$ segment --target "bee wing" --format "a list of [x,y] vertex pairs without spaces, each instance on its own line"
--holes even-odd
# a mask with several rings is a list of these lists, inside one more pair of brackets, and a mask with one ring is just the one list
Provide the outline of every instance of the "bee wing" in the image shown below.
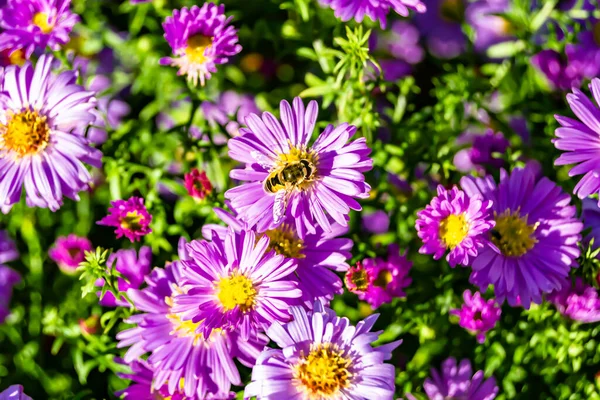
[[282,189],[275,193],[275,198],[273,211],[273,215],[274,223],[277,224],[281,222],[285,216],[286,211],[289,197],[290,197],[291,191],[284,189]]
[[272,169],[274,164],[273,161],[263,154],[258,151],[254,150],[250,153],[253,159],[262,167],[268,171]]

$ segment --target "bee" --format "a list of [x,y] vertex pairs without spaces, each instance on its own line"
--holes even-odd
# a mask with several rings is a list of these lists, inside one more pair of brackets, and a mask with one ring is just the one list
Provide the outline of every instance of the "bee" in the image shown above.
[[307,160],[302,160],[291,162],[281,169],[275,170],[269,174],[264,183],[264,190],[268,193],[276,193],[281,190],[290,190],[304,182],[310,180],[314,172],[314,165]]
[[265,180],[263,186],[265,192],[275,194],[275,199],[273,211],[273,219],[276,224],[282,220],[286,212],[288,200],[294,189],[303,183],[312,179],[315,171],[315,167],[310,161],[302,159],[302,160],[290,162],[282,168],[276,169],[269,174]]

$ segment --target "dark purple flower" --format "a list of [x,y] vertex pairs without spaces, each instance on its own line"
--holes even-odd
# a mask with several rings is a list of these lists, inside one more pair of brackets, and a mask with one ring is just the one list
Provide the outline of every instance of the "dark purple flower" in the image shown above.
[[465,16],[466,20],[475,30],[475,39],[474,46],[476,51],[483,53],[491,46],[500,43],[512,40],[515,38],[512,32],[513,28],[511,22],[505,18],[494,14],[505,13],[510,10],[511,4],[510,0],[476,0],[468,5]]
[[405,254],[401,254],[397,245],[390,245],[387,260],[380,258],[369,258],[364,260],[348,270],[345,277],[346,285],[350,291],[356,293],[361,300],[367,301],[374,310],[385,303],[389,303],[395,298],[399,298],[406,297],[405,288],[409,286],[412,280],[408,275],[413,263],[407,259]]
[[492,210],[494,214],[495,226],[490,232],[488,244],[482,249],[471,264],[473,270],[470,280],[484,292],[490,284],[494,285],[495,294],[500,304],[506,299],[511,306],[516,306],[518,297],[523,307],[529,309],[531,302],[541,304],[543,293],[548,293],[560,288],[572,268],[577,266],[576,259],[580,253],[578,246],[583,225],[576,217],[576,208],[570,204],[572,198],[553,182],[544,177],[538,178],[534,168],[527,166],[523,169],[515,168],[510,175],[504,170],[500,170],[500,181],[498,185],[490,175],[484,178],[463,177],[460,182],[463,189],[469,196],[480,194],[485,199],[493,202]]
[[600,321],[600,298],[597,289],[585,283],[581,277],[576,277],[573,286],[570,280],[566,281],[561,289],[554,292],[547,296],[547,300],[555,305],[561,314],[575,321],[586,323],[595,323]]
[[347,318],[337,317],[334,312],[317,302],[314,306],[314,311],[308,313],[301,307],[290,307],[294,320],[283,325],[275,321],[266,333],[278,345],[278,349],[265,348],[254,366],[252,373],[252,380],[246,387],[244,394],[245,398],[255,397],[259,400],[274,399],[285,399],[308,400],[367,399],[390,400],[394,399],[394,366],[383,362],[391,358],[391,353],[402,341],[398,341],[372,348],[371,343],[378,338],[380,332],[370,332],[378,316],[373,314],[353,327]]
[[24,388],[20,385],[13,385],[0,393],[0,400],[32,400],[32,398],[28,396],[24,393]]
[[555,131],[557,139],[552,140],[556,148],[565,152],[555,161],[555,165],[565,165],[578,164],[569,171],[569,176],[584,175],[574,188],[574,194],[583,199],[595,193],[600,193],[600,180],[598,174],[600,170],[600,110],[596,104],[600,104],[600,79],[594,78],[589,86],[596,103],[595,105],[581,90],[573,88],[573,93],[567,95],[567,100],[574,114],[578,117],[580,121],[561,116],[555,116],[561,126]]
[[420,36],[418,29],[408,22],[402,21],[393,21],[390,31],[377,32],[372,35],[370,43],[371,50],[375,52],[377,60],[383,72],[384,79],[390,81],[396,80],[408,75],[412,72],[412,66],[421,62],[424,57],[424,51],[419,42]]
[[216,5],[212,3],[204,3],[201,7],[195,6],[188,8],[184,7],[180,10],[173,10],[173,15],[166,18],[163,27],[165,31],[164,37],[171,47],[174,57],[165,57],[160,60],[160,64],[174,66],[179,68],[178,75],[187,75],[188,79],[195,85],[199,82],[203,87],[207,78],[217,71],[216,65],[227,63],[230,57],[239,53],[242,48],[238,43],[237,30],[229,24],[232,17],[227,18],[224,13],[225,9],[224,5]]
[[12,239],[11,239],[6,231],[0,230],[0,264],[2,264],[15,260],[19,257],[19,253],[17,249],[16,245]]
[[26,60],[25,53],[20,49],[10,49],[0,50],[0,67],[5,67],[10,65],[14,65],[23,66]]
[[427,9],[424,2],[420,0],[319,0],[321,4],[331,7],[334,11],[335,16],[345,23],[351,19],[359,23],[363,21],[365,15],[369,17],[372,21],[379,21],[382,29],[386,29],[386,15],[392,10],[398,14],[405,17],[409,16],[409,10],[413,10],[419,13],[425,13]]
[[450,311],[450,315],[455,315],[460,318],[459,325],[475,335],[479,343],[485,343],[485,333],[494,328],[501,315],[501,310],[494,299],[486,300],[482,298],[480,292],[475,292],[473,295],[470,290],[466,290],[463,294],[464,303],[460,309],[454,309]]
[[69,35],[75,24],[79,21],[79,17],[70,11],[71,0],[8,0],[7,6],[0,10],[0,27],[4,30],[0,35],[0,49],[13,48],[24,49],[28,59],[36,47],[43,51],[47,46],[52,50],[56,51],[69,41]]
[[222,125],[231,136],[235,136],[239,135],[239,128],[244,122],[247,116],[252,113],[257,114],[260,112],[252,96],[245,94],[240,94],[234,91],[224,91],[215,103],[205,101],[200,105],[205,119],[212,125]]
[[21,276],[15,271],[10,268],[0,264],[0,324],[3,323],[10,312],[9,308],[9,304],[12,296],[12,290],[13,286],[21,282]]
[[[110,255],[106,264],[108,269],[114,269],[123,276],[118,278],[117,285],[120,292],[126,292],[129,288],[138,289],[150,271],[152,260],[152,251],[150,247],[142,246],[139,251],[139,256],[135,249],[122,249]],[[118,300],[111,291],[107,291],[104,296],[100,298],[99,304],[106,307],[115,307],[120,306],[127,307],[131,305],[121,296]],[[104,286],[104,280],[99,280],[96,286]],[[102,292],[98,292],[99,297]]]
[[377,211],[366,213],[368,212],[362,212],[362,223],[365,230],[371,233],[380,234],[388,232],[390,221],[389,215],[385,211],[381,210],[375,210]]
[[431,377],[425,380],[423,387],[430,400],[458,399],[473,400],[492,400],[497,396],[499,389],[493,376],[486,380],[483,371],[480,370],[473,374],[471,364],[468,359],[463,359],[458,366],[455,358],[448,358],[443,362],[440,370],[431,369]]
[[438,196],[434,197],[426,208],[418,212],[415,226],[419,237],[423,242],[423,246],[418,250],[422,254],[433,254],[436,260],[442,257],[447,250],[449,250],[446,259],[453,268],[457,264],[468,266],[472,258],[477,256],[487,243],[486,234],[495,225],[490,212],[493,202],[484,199],[480,196],[468,196],[456,187],[448,191],[440,184],[437,189]]
[[594,248],[600,247],[600,208],[598,204],[597,200],[590,198],[586,198],[582,200],[582,218],[584,225],[584,229],[591,229],[590,233],[586,239],[594,239]]
[[108,215],[96,223],[100,225],[115,227],[116,237],[119,238],[125,236],[132,242],[141,240],[139,239],[153,231],[149,226],[152,220],[152,216],[148,212],[144,204],[144,198],[132,197],[127,200],[119,200],[111,201],[111,206],[108,211]]
[[496,170],[504,166],[504,159],[496,157],[496,153],[504,154],[510,145],[510,143],[501,132],[495,132],[491,129],[487,129],[483,134],[468,134],[468,138],[464,138],[472,142],[472,147],[458,151],[454,158],[454,164],[458,170],[464,173],[474,171],[482,174],[485,173],[487,167],[492,170]]
[[467,42],[466,36],[462,32],[461,24],[464,20],[465,8],[466,7],[465,0],[429,0],[427,6],[428,10],[426,13],[414,15],[414,22],[425,38],[427,46],[431,54],[436,57],[446,59],[453,58],[461,54],[465,51]]
[[58,264],[59,268],[66,274],[74,274],[80,263],[85,260],[85,252],[92,251],[92,243],[86,238],[72,234],[66,237],[61,237],[57,238],[54,245],[49,251],[49,257]]

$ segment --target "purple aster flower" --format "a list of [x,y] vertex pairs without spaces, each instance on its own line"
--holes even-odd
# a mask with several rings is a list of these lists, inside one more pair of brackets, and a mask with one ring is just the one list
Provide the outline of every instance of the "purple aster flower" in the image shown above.
[[11,239],[6,231],[0,230],[0,264],[1,264],[15,260],[19,257],[19,253],[15,244]]
[[242,135],[229,140],[228,145],[230,158],[247,164],[245,169],[235,169],[230,172],[231,178],[247,182],[226,192],[224,197],[229,200],[241,219],[262,232],[276,227],[284,221],[286,214],[296,220],[296,229],[302,237],[306,233],[316,233],[316,224],[328,232],[332,231],[332,226],[327,214],[340,225],[347,226],[347,217],[350,209],[361,210],[361,205],[354,199],[369,197],[370,186],[366,182],[363,173],[372,168],[372,159],[368,157],[370,150],[367,146],[365,137],[347,143],[356,131],[356,127],[344,123],[335,128],[329,124],[310,147],[309,142],[317,119],[318,107],[316,101],[311,101],[306,110],[301,98],[294,98],[293,107],[285,100],[280,103],[281,123],[269,112],[262,113],[262,118],[252,113],[245,119],[248,127],[240,130]]
[[213,187],[205,172],[204,171],[200,172],[197,168],[193,168],[191,172],[184,175],[184,185],[190,196],[197,200],[202,200],[211,194],[213,190]]
[[600,321],[600,298],[597,290],[593,287],[585,283],[581,277],[576,277],[573,286],[570,280],[566,281],[561,289],[554,292],[547,296],[547,300],[555,305],[561,314],[575,321],[586,323],[594,323]]
[[473,134],[467,133],[465,139],[472,142],[472,147],[458,151],[454,158],[454,163],[458,170],[462,172],[469,172],[474,171],[483,174],[486,166],[494,170],[496,170],[504,166],[504,159],[495,157],[495,153],[504,154],[510,145],[510,143],[501,132],[495,132],[491,129],[487,129],[483,134]]
[[[600,109],[578,89],[573,88],[573,93],[567,95],[567,100],[574,114],[578,117],[580,121],[561,116],[555,116],[561,126],[555,131],[557,139],[552,140],[556,148],[565,152],[555,161],[555,165],[561,165],[578,164],[570,170],[569,176],[585,174],[574,188],[574,194],[583,199],[595,193],[600,193],[600,180],[598,176],[600,169],[600,156],[597,155],[600,148]],[[594,78],[589,86],[596,103],[600,105],[600,79]]]
[[182,315],[183,321],[199,325],[198,331],[207,337],[215,330],[223,329],[239,332],[241,339],[255,338],[260,330],[266,329],[272,321],[289,321],[288,306],[302,295],[291,275],[297,267],[293,261],[268,250],[270,239],[265,236],[258,238],[253,231],[242,230],[237,232],[230,228],[223,239],[214,233],[212,241],[193,241],[187,245],[188,257],[183,263],[185,267],[182,272],[182,281],[189,290],[178,296],[174,301],[173,311]]
[[386,18],[391,9],[396,13],[407,18],[410,9],[420,13],[424,13],[427,9],[424,2],[417,0],[319,0],[322,5],[328,6],[334,10],[334,15],[342,21],[346,22],[352,19],[359,23],[363,21],[365,15],[369,17],[373,22],[379,21],[382,29],[386,28]]
[[398,246],[394,245],[390,245],[388,251],[388,256],[387,260],[380,258],[369,258],[357,263],[355,267],[350,268],[346,274],[345,278],[346,284],[349,290],[357,294],[360,299],[369,303],[374,310],[385,303],[389,303],[395,298],[407,297],[403,289],[409,286],[412,280],[408,275],[413,263],[407,259],[405,254],[400,253]]
[[61,237],[57,238],[53,246],[49,251],[49,257],[58,264],[59,268],[66,274],[74,274],[80,263],[85,260],[85,252],[89,252],[92,251],[92,243],[86,238],[72,234],[66,237]]
[[[111,254],[107,261],[107,267],[109,270],[114,268],[122,277],[118,278],[117,285],[120,292],[126,292],[129,288],[138,289],[144,281],[145,277],[149,274],[151,268],[152,258],[152,251],[150,247],[142,246],[139,251],[139,256],[135,249],[123,249]],[[107,291],[102,297],[100,291],[97,296],[101,297],[98,303],[106,307],[115,307],[120,306],[127,307],[131,305],[125,299],[121,297],[117,299],[112,292]],[[97,282],[97,286],[104,286],[105,281],[101,279]]]
[[105,217],[96,223],[100,225],[117,227],[115,231],[118,238],[125,236],[132,242],[141,240],[139,239],[153,231],[149,226],[152,220],[152,216],[148,212],[144,204],[144,198],[132,197],[127,200],[121,200],[111,201],[111,206],[108,211],[110,213]]
[[465,15],[466,0],[429,0],[427,5],[428,11],[425,13],[415,15],[414,22],[425,38],[427,46],[431,54],[439,58],[446,59],[453,58],[461,54],[465,51],[467,42],[466,37],[462,31],[461,24],[464,19]]
[[473,374],[471,364],[468,359],[464,359],[457,365],[456,359],[452,358],[448,358],[443,363],[439,372],[435,369],[431,369],[431,377],[425,380],[423,387],[430,400],[457,399],[482,400],[492,400],[497,396],[499,389],[493,376],[486,380],[483,371],[480,370]]
[[[183,295],[191,288],[181,285],[181,262],[174,262],[164,268],[155,268],[146,280],[148,287],[142,290],[129,289],[127,293],[137,309],[144,312],[128,318],[126,322],[137,326],[121,332],[117,335],[119,349],[130,346],[124,357],[125,362],[130,364],[149,351],[148,366],[153,372],[153,388],[166,388],[169,395],[183,392],[187,398],[228,398],[232,384],[241,385],[238,369],[234,362],[235,357],[245,366],[251,367],[267,342],[263,335],[242,341],[236,332],[224,329],[214,330],[207,338],[198,331],[198,324],[184,320],[184,315],[173,310],[173,305],[179,296]],[[185,258],[185,254],[180,253],[180,257]]]
[[511,306],[517,306],[517,296],[524,308],[529,309],[531,302],[541,304],[543,294],[560,288],[571,268],[577,266],[575,259],[581,254],[578,245],[583,224],[576,219],[576,208],[570,205],[571,198],[555,183],[544,177],[537,178],[535,168],[527,167],[514,169],[510,175],[504,170],[500,170],[500,183],[496,184],[491,176],[483,178],[463,177],[460,182],[462,187],[468,196],[482,195],[484,199],[493,202],[492,210],[494,214],[495,226],[489,236],[490,241],[471,263],[472,271],[470,280],[484,292],[491,283],[500,304],[506,299]]
[[[152,383],[153,375],[153,370],[146,360],[138,360],[132,362],[129,366],[133,372],[127,374],[121,373],[116,374],[121,378],[131,380],[132,384],[126,389],[116,392],[115,395],[125,400],[155,400],[159,399],[182,400],[190,399],[189,397],[186,397],[182,390],[176,389],[174,394],[170,395],[168,384],[164,384],[161,388],[154,388]],[[212,392],[202,399],[225,400],[235,398],[235,393],[230,393],[228,397],[226,394],[218,394],[217,398]],[[198,399],[195,395],[191,399]]]
[[24,393],[24,388],[20,385],[13,385],[0,393],[0,400],[32,400],[32,398],[28,396]]
[[[311,308],[316,300],[321,300],[324,304],[333,299],[335,294],[342,294],[343,287],[340,277],[334,272],[346,272],[350,266],[345,261],[352,256],[350,252],[353,245],[352,239],[339,238],[347,232],[347,228],[332,222],[332,231],[326,233],[318,226],[314,234],[306,234],[303,238],[299,235],[292,220],[286,220],[282,225],[262,233],[269,238],[269,249],[292,260],[297,266],[292,278],[298,282],[298,287],[302,292],[302,300],[307,308]],[[228,226],[237,232],[247,229],[247,226],[232,215],[221,209],[216,208],[215,212]],[[223,239],[228,231],[225,227],[214,225],[204,225],[203,230],[203,236],[208,239],[212,237],[213,230]]]
[[252,382],[247,385],[244,394],[246,398],[255,396],[259,399],[291,398],[308,400],[313,399],[329,400],[338,399],[394,399],[394,379],[395,373],[393,365],[383,362],[391,358],[391,353],[402,341],[397,341],[374,348],[370,344],[378,338],[380,332],[370,332],[378,316],[373,314],[353,327],[347,318],[341,318],[318,302],[314,306],[314,311],[307,313],[302,307],[290,307],[295,320],[283,325],[275,321],[266,333],[281,349],[265,348],[252,371]]
[[594,239],[594,248],[600,247],[600,208],[597,201],[591,198],[587,198],[582,200],[582,218],[584,225],[584,229],[590,229],[591,231],[589,235],[586,239]]
[[496,304],[495,299],[485,300],[478,291],[473,294],[468,290],[463,292],[464,303],[460,309],[455,309],[450,311],[450,315],[455,315],[460,318],[459,325],[475,335],[479,343],[485,343],[485,333],[494,328],[501,315],[501,308]]
[[79,201],[78,192],[87,189],[92,178],[83,163],[101,167],[101,152],[91,147],[85,138],[72,133],[74,128],[88,125],[93,119],[91,112],[94,106],[93,93],[84,91],[82,87],[76,84],[77,74],[73,71],[65,71],[56,76],[50,71],[53,60],[52,56],[42,55],[34,68],[28,61],[23,67],[10,66],[0,71],[0,124],[0,209],[6,214],[20,199],[23,186],[25,186],[27,205],[48,208],[55,211],[61,207],[63,195]]
[[224,13],[224,5],[216,5],[212,3],[204,3],[201,8],[194,6],[189,9],[184,7],[180,10],[173,10],[173,15],[166,18],[163,27],[165,31],[164,37],[171,47],[175,57],[165,57],[160,60],[160,64],[174,66],[179,68],[178,75],[186,75],[196,86],[200,80],[202,87],[210,76],[217,71],[216,65],[227,63],[230,57],[239,53],[242,48],[238,43],[237,30],[229,24],[232,17],[227,18]]
[[0,264],[0,324],[3,323],[10,312],[9,307],[10,300],[12,296],[12,290],[13,286],[21,282],[21,276],[15,271],[10,268]]
[[479,195],[469,196],[455,186],[451,190],[447,190],[440,184],[437,189],[438,196],[433,198],[428,206],[417,213],[416,229],[424,245],[418,250],[422,254],[433,254],[436,260],[442,257],[448,248],[450,250],[446,259],[453,268],[457,264],[468,266],[472,258],[477,256],[480,250],[484,248],[487,242],[485,235],[494,225],[490,211],[492,204],[490,200],[485,200]]
[[248,115],[252,113],[256,114],[260,112],[252,96],[245,94],[240,94],[234,91],[226,91],[221,94],[215,103],[205,101],[200,105],[204,116],[209,123],[214,126],[219,125],[223,126],[231,136],[238,136],[240,125],[242,125]]
[[367,213],[363,212],[362,217],[362,224],[365,230],[371,233],[380,234],[388,232],[390,221],[389,215],[385,211],[381,210],[377,210],[371,213]]
[[474,47],[477,52],[484,53],[487,49],[493,45],[515,39],[512,33],[513,27],[509,20],[496,14],[505,13],[510,10],[511,4],[510,0],[478,0],[468,5],[465,16],[466,20],[475,30],[475,38]]
[[412,66],[421,62],[424,57],[424,51],[419,43],[420,35],[418,29],[408,22],[402,21],[393,21],[390,31],[380,32],[372,35],[370,41],[370,49],[375,52],[377,60],[383,72],[384,79],[390,81],[396,80],[408,75],[412,72]]
[[5,29],[0,35],[0,49],[13,48],[24,49],[28,58],[36,47],[43,50],[47,47],[55,51],[69,41],[69,35],[75,24],[79,21],[79,17],[70,11],[71,0],[8,0],[6,8],[0,9],[0,28]]

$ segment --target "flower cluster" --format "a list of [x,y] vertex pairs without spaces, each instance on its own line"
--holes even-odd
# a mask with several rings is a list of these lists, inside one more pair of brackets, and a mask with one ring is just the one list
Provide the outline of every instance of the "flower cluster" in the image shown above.
[[405,254],[401,254],[397,246],[391,245],[388,252],[387,260],[376,258],[365,259],[354,267],[350,268],[346,274],[345,279],[347,288],[352,292],[356,293],[360,299],[368,302],[373,309],[377,308],[385,303],[389,303],[395,298],[406,297],[405,288],[409,286],[412,280],[408,276],[412,263],[406,258]]

